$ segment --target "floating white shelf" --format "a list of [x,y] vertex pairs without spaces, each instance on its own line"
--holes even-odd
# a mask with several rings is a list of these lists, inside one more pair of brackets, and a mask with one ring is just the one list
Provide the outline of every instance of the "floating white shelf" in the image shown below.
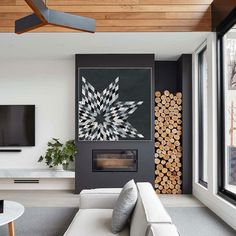
[[35,178],[39,179],[44,178],[75,178],[75,172],[73,171],[69,171],[65,170],[63,171],[57,170],[35,169],[0,169],[0,179],[6,179],[25,178]]

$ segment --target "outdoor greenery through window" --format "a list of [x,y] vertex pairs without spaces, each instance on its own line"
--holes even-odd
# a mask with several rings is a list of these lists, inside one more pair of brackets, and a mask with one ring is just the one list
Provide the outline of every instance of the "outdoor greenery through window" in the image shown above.
[[224,57],[223,64],[224,90],[224,94],[225,98],[224,100],[225,114],[225,144],[224,177],[223,175],[224,181],[224,188],[228,191],[236,194],[236,28],[234,27],[224,35],[223,40],[223,54],[224,52],[223,59]]
[[199,158],[199,183],[203,185],[205,187],[207,187],[207,118],[207,90],[208,86],[207,65],[207,50],[205,46],[198,54],[198,102],[199,106],[198,110],[199,112],[198,116],[199,126]]

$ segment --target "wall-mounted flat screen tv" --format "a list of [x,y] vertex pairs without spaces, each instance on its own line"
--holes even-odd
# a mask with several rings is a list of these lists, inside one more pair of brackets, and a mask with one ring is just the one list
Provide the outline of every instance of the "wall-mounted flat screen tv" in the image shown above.
[[3,147],[26,146],[35,146],[35,105],[0,105],[0,146]]

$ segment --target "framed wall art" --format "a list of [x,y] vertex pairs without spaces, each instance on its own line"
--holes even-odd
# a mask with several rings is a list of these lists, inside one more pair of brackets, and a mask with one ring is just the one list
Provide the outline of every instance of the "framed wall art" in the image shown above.
[[78,68],[78,102],[78,141],[104,141],[135,140],[146,141],[151,140],[151,103],[151,90],[152,92],[151,84],[152,68],[102,68]]

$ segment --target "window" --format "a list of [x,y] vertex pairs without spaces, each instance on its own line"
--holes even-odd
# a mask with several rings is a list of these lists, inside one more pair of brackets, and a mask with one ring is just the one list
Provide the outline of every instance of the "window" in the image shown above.
[[228,199],[234,203],[236,203],[236,29],[235,24],[225,32],[218,35],[219,46],[219,50],[218,54],[219,58],[219,93],[219,110],[218,108],[220,120],[218,126],[220,130],[219,137],[219,177],[220,175],[219,184],[219,190],[220,194]]
[[208,86],[207,65],[207,52],[206,45],[198,54],[198,123],[199,137],[198,135],[199,141],[198,139],[199,147],[199,183],[203,185],[205,187],[207,187],[207,118],[207,90]]

